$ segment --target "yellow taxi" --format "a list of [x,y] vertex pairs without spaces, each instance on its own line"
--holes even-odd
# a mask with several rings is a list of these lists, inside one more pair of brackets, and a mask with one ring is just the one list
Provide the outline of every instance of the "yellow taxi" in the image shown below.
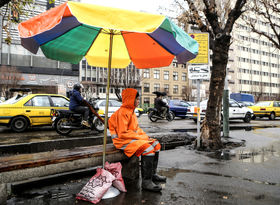
[[11,128],[14,132],[22,132],[30,126],[47,125],[52,125],[51,116],[51,111],[55,109],[69,109],[69,99],[63,95],[51,94],[30,94],[28,95],[18,95],[4,102],[0,103],[0,124]]
[[254,115],[252,119],[254,119],[257,117],[267,117],[271,120],[274,120],[275,118],[280,116],[280,101],[261,101],[252,106],[248,106],[253,110],[254,114]]

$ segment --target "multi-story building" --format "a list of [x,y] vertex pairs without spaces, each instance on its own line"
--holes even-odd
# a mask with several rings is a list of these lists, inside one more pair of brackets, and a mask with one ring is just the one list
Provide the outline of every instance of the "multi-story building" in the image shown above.
[[[234,86],[231,86],[231,92],[240,92],[254,94],[257,101],[258,100],[279,99],[280,95],[280,50],[275,47],[268,39],[250,31],[250,29],[241,19],[235,24],[234,37],[234,41],[232,47],[234,51],[233,57],[234,61],[234,66],[232,67],[235,71],[234,82]],[[259,30],[266,32],[275,38],[269,25],[260,19],[253,19],[255,22],[255,27]],[[271,16],[274,21],[280,22],[280,15],[276,16]],[[245,19],[250,17],[243,16]]]
[[[227,78],[230,92],[245,93],[253,94],[256,101],[263,100],[267,100],[280,99],[280,50],[275,47],[268,39],[250,31],[250,29],[242,19],[241,17],[235,24],[232,34],[232,43],[230,47],[227,68]],[[266,32],[275,38],[269,24],[266,23],[259,19],[253,19],[255,22],[255,27],[259,30]],[[209,81],[204,80],[201,85],[201,92],[206,94],[205,96],[207,99],[209,92]],[[276,22],[280,22],[280,15],[278,16],[271,16]],[[191,81],[192,87],[196,88],[196,81]],[[246,19],[250,17],[242,16]],[[194,97],[194,89],[192,94]],[[210,66],[213,64],[210,61]]]
[[[78,82],[79,70],[79,66],[68,63],[61,62],[48,59],[45,57],[40,49],[36,55],[31,53],[21,46],[21,42],[17,28],[17,24],[10,27],[10,32],[12,39],[10,46],[5,41],[7,34],[4,30],[0,29],[0,68],[1,72],[0,79],[0,96],[6,96],[5,91],[10,87],[26,87],[31,88],[33,93],[37,93],[41,92],[46,93],[59,93],[65,95],[68,90],[71,89],[74,83]],[[56,6],[67,1],[65,0],[57,0],[51,5],[48,0],[36,0],[32,5],[26,6],[24,11],[28,11],[28,15],[23,14],[21,15],[17,14],[18,21],[23,21],[28,19],[45,11],[51,7]],[[9,82],[9,79],[14,78],[9,71],[13,71],[17,78],[13,83]],[[3,21],[0,17],[0,27],[6,24],[6,19]],[[6,7],[2,7],[1,10],[2,15],[6,11]],[[7,77],[9,73],[10,77]],[[10,83],[12,85],[6,85]]]
[[[79,81],[83,84],[84,88],[83,94],[87,99],[92,98],[106,98],[106,88],[108,76],[108,69],[106,68],[90,66],[84,58],[80,63],[80,74]],[[140,94],[141,92],[140,79],[141,75],[140,74],[140,70],[135,68],[134,64],[131,63],[127,68],[122,69],[118,69],[112,68],[111,70],[110,91],[109,95],[110,99],[117,99],[116,90],[120,93],[127,87],[131,87],[137,89]]]
[[190,88],[187,73],[187,69],[186,64],[182,64],[178,65],[176,61],[172,61],[174,62],[168,67],[157,68],[149,69],[142,69],[142,97],[141,101],[143,105],[148,106],[153,105],[154,103],[155,94],[152,93],[156,91],[166,92],[169,99],[185,99],[189,100],[190,94]]

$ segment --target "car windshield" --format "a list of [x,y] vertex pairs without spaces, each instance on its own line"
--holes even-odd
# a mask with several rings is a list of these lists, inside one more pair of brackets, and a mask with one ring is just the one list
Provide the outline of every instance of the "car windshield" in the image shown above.
[[26,96],[26,94],[22,96],[21,95],[17,95],[1,103],[2,104],[13,104],[17,102]]
[[200,104],[201,105],[206,106],[208,101],[209,100],[203,100],[205,101],[201,101]]
[[263,101],[256,103],[255,106],[270,106],[271,102],[269,101]]

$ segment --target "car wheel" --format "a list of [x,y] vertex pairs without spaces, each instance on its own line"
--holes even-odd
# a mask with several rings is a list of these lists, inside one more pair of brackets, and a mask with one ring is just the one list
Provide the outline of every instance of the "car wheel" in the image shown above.
[[26,130],[28,126],[28,122],[26,118],[21,116],[17,117],[15,117],[11,122],[11,129],[15,132],[22,132]]
[[243,120],[245,123],[249,123],[251,120],[251,114],[250,113],[246,113],[246,114]]
[[197,123],[197,119],[193,119],[194,122]]
[[270,114],[269,119],[271,120],[275,120],[275,113],[273,112],[271,113]]
[[102,133],[104,130],[104,124],[101,120],[96,117],[93,119],[93,121],[92,125],[94,129],[100,133]]
[[256,116],[254,114],[251,119],[254,120],[256,119]]

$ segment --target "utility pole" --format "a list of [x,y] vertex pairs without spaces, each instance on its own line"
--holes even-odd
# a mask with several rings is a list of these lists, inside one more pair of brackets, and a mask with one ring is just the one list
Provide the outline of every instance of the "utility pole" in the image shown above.
[[229,136],[229,97],[228,80],[228,72],[226,68],[226,74],[224,90],[223,95],[223,112],[222,110],[223,114],[223,136],[224,138],[228,138]]

